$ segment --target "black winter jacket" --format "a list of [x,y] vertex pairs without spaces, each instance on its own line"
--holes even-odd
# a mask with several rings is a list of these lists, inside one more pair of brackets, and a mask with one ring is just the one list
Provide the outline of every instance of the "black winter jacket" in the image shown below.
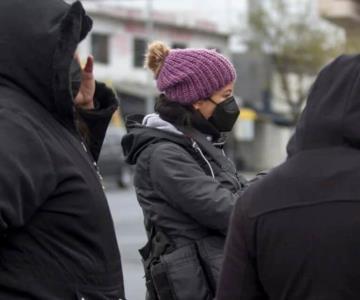
[[85,146],[75,126],[74,109],[69,80],[69,67],[79,41],[84,38],[92,26],[79,1],[71,6],[60,0],[0,0],[0,7],[0,183],[0,299],[36,299],[40,300],[89,299],[123,299],[124,295],[121,263],[112,220],[100,179],[97,173],[95,161],[98,157],[108,123],[117,105],[114,94],[102,84],[97,84],[95,97],[97,102],[98,110],[78,112],[89,127],[90,144]]
[[[149,220],[164,232],[178,248],[205,239],[216,248],[209,259],[213,261],[212,272],[217,279],[219,274],[224,243],[229,221],[235,202],[247,182],[239,176],[233,166],[224,156],[224,160],[228,162],[227,169],[220,167],[204,149],[197,149],[189,137],[189,131],[185,136],[181,132],[175,133],[155,128],[143,127],[138,124],[129,128],[129,133],[123,140],[124,151],[129,164],[136,164],[135,177],[135,185],[137,197],[145,216],[145,221]],[[183,291],[191,291],[191,282],[196,282],[193,277],[199,275],[187,270],[187,287],[183,286]],[[192,136],[202,134],[194,129]],[[209,144],[213,148],[223,156],[222,151]],[[178,295],[178,300],[187,298]],[[196,299],[194,293],[189,299]],[[185,271],[182,269],[178,267],[178,272]],[[167,122],[159,120],[162,125]]]
[[360,298],[360,287],[358,283],[360,276],[360,241],[358,237],[360,233],[360,136],[359,123],[360,117],[359,92],[360,56],[343,56],[334,61],[320,73],[310,93],[307,105],[288,147],[289,158],[284,164],[275,169],[265,178],[248,189],[236,206],[227,243],[224,265],[217,300],[263,300],[267,299],[288,300],[354,300]]

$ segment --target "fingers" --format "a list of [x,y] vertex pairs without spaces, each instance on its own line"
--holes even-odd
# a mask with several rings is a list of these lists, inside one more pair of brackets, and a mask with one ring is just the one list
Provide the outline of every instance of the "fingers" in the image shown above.
[[86,66],[85,64],[84,72],[89,73],[93,74],[91,73],[93,73],[94,60],[93,56],[89,55],[87,59]]

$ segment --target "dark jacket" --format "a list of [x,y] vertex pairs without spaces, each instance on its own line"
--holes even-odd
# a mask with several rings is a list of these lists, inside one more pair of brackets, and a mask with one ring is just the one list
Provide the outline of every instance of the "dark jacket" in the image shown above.
[[[124,151],[129,164],[136,164],[135,175],[135,187],[138,200],[143,210],[146,222],[149,220],[165,233],[178,248],[206,239],[207,245],[215,247],[212,254],[213,264],[211,268],[216,281],[218,276],[229,219],[236,199],[244,187],[246,182],[237,173],[234,167],[223,154],[221,150],[208,143],[224,160],[227,167],[221,168],[207,152],[198,145],[194,146],[193,140],[188,136],[204,135],[195,129],[185,135],[170,124],[155,116],[155,125],[146,127],[139,124],[131,126],[128,134],[123,140]],[[188,270],[181,269],[178,265],[178,272],[187,272],[187,291],[191,291],[191,283],[197,275]],[[178,299],[186,299],[180,296]]]
[[360,275],[360,243],[358,237],[360,233],[360,129],[360,104],[359,100],[360,88],[359,76],[360,72],[360,56],[342,56],[326,67],[319,75],[310,93],[307,105],[288,147],[289,158],[285,163],[272,171],[268,176],[248,189],[236,206],[227,243],[224,265],[217,300],[253,299],[304,300],[319,300],[360,299],[360,288],[358,282]]
[[85,37],[92,26],[79,1],[71,6],[59,0],[19,0],[1,0],[0,5],[0,158],[1,163],[0,174],[0,299],[124,299],[121,263],[112,220],[95,162],[98,157],[107,126],[117,104],[114,94],[102,84],[97,84],[95,94],[98,110],[78,112],[88,126],[90,144],[86,146],[75,126],[74,109],[69,80],[69,67],[78,43]]

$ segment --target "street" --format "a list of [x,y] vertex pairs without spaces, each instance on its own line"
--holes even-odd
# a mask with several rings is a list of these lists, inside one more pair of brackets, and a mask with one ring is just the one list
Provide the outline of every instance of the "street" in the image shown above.
[[142,212],[137,202],[134,190],[133,188],[125,189],[119,189],[108,182],[106,192],[109,204],[114,221],[118,243],[121,251],[126,295],[127,299],[132,300],[145,300],[145,285],[143,275],[144,274],[140,256],[137,249],[141,248],[146,242],[146,236],[143,225],[143,219]]

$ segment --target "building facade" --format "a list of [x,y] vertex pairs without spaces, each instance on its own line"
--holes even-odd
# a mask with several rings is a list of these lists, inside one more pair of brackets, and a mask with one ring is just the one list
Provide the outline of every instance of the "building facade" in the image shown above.
[[347,35],[350,39],[359,35],[360,31],[360,0],[318,0],[318,6],[320,15],[324,18],[341,27],[345,29]]
[[214,24],[201,20],[190,22],[175,15],[155,12],[151,15],[152,23],[150,33],[146,13],[140,10],[111,7],[96,3],[84,2],[85,8],[94,21],[94,27],[91,33],[79,48],[80,56],[85,58],[89,53],[95,56],[95,74],[97,78],[110,84],[116,89],[121,99],[121,108],[124,115],[135,113],[143,113],[150,112],[152,108],[147,105],[149,99],[152,103],[158,93],[155,87],[155,83],[150,72],[143,67],[145,53],[147,48],[148,40],[159,40],[163,41],[173,48],[204,48],[215,49],[229,56],[228,47],[229,34],[219,31]]

